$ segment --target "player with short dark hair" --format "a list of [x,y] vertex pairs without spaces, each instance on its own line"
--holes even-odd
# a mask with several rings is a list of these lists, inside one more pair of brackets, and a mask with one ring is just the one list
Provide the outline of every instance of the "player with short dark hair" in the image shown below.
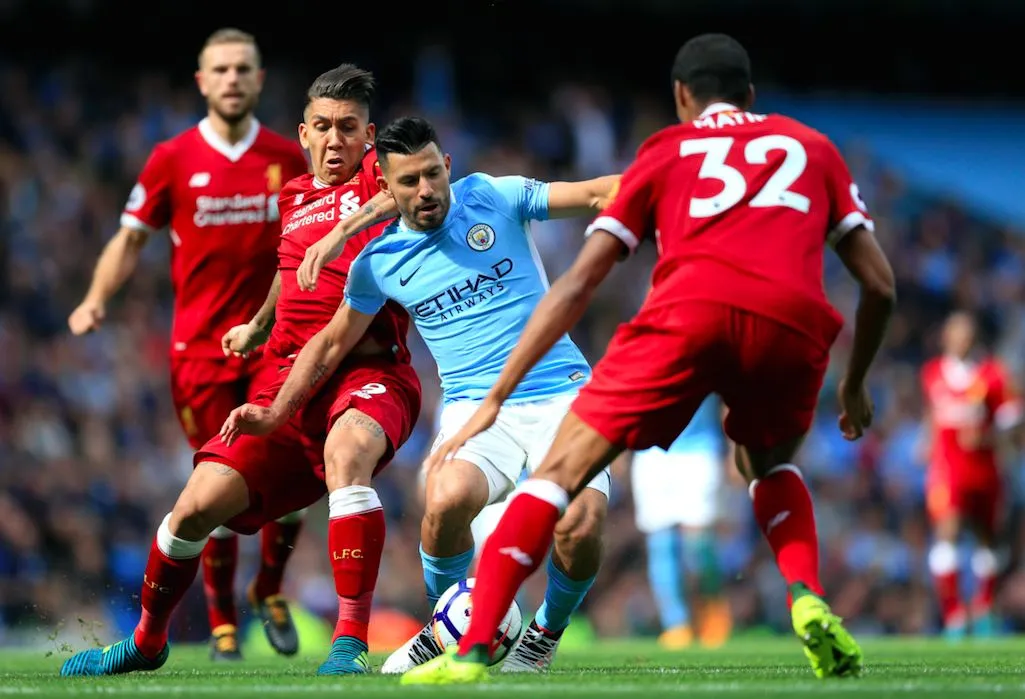
[[[263,417],[270,428],[307,387],[318,382],[317,366],[332,371],[383,308],[396,302],[408,311],[438,366],[444,398],[439,441],[460,429],[499,373],[522,328],[548,284],[529,230],[529,221],[596,211],[618,181],[617,174],[579,182],[543,182],[519,176],[493,177],[478,172],[451,183],[449,156],[444,154],[432,124],[419,117],[403,117],[391,123],[377,135],[376,146],[383,172],[382,190],[391,194],[402,216],[362,251],[351,266],[344,299],[330,323],[301,350],[290,378]],[[427,473],[420,549],[427,595],[432,607],[450,586],[466,578],[475,554],[471,524],[486,506],[503,501],[514,488],[523,469],[534,470],[550,444],[556,428],[591,369],[570,338],[564,335],[525,379],[499,417],[495,429],[477,436],[445,469]],[[544,603],[501,669],[508,672],[536,672],[548,669],[569,619],[591,588],[600,563],[601,537],[611,483],[608,472],[598,472],[560,524],[547,568],[548,580]],[[441,653],[429,624],[384,661],[383,673],[400,673]],[[249,432],[255,425],[241,423],[225,427]],[[329,247],[330,237],[318,244]]]
[[[358,674],[368,672],[367,635],[371,606],[385,535],[385,521],[379,497],[370,485],[372,476],[387,464],[408,436],[420,412],[420,385],[405,345],[408,317],[400,307],[390,305],[374,317],[348,359],[334,371],[317,367],[318,385],[325,384],[312,401],[308,390],[289,406],[281,428],[267,438],[248,436],[224,441],[217,435],[196,451],[194,474],[157,532],[147,564],[142,591],[142,617],[134,634],[105,650],[87,650],[69,659],[61,670],[63,675],[106,675],[161,668],[168,656],[167,631],[170,617],[196,575],[199,555],[212,529],[220,525],[247,534],[284,513],[305,507],[329,493],[328,543],[340,608],[331,651],[319,674]],[[297,177],[283,186],[280,202],[282,224],[278,276],[262,308],[249,323],[231,328],[221,340],[224,354],[245,356],[267,341],[266,350],[276,369],[251,400],[254,407],[270,405],[290,373],[295,354],[333,315],[341,301],[351,259],[383,229],[375,225],[349,240],[338,260],[324,268],[317,293],[308,293],[297,288],[294,271],[303,259],[306,248],[351,218],[367,227],[368,218],[353,215],[378,192],[376,156],[372,147],[375,127],[369,120],[373,75],[347,63],[320,75],[310,88],[299,133],[300,142],[310,153],[314,173]]]
[[[104,319],[106,304],[133,272],[145,243],[154,232],[168,226],[171,240],[171,278],[176,298],[170,352],[172,399],[190,445],[196,450],[216,434],[226,414],[241,400],[255,396],[258,387],[276,373],[276,366],[255,354],[247,358],[224,357],[219,342],[226,330],[254,316],[274,275],[279,235],[278,197],[282,184],[308,170],[302,150],[291,140],[261,125],[253,115],[266,74],[253,35],[228,27],[209,35],[198,57],[197,84],[207,103],[207,116],[197,126],[154,147],[126,203],[119,231],[103,249],[85,298],[69,317],[68,324],[76,336],[97,329]],[[285,600],[280,595],[283,571],[302,525],[302,513],[290,513],[264,527],[261,539],[260,567],[246,594],[263,621],[269,641],[280,654],[295,654],[298,640]],[[211,657],[215,660],[240,660],[234,581],[238,555],[237,535],[224,527],[214,530],[202,554],[204,587],[211,630]]]
[[549,347],[581,318],[595,289],[623,254],[633,252],[644,238],[653,237],[659,253],[649,293],[634,319],[620,326],[588,384],[582,388],[538,471],[521,485],[482,554],[472,598],[473,616],[456,654],[444,656],[404,674],[404,684],[440,684],[483,680],[495,631],[520,585],[536,568],[568,503],[622,450],[671,445],[709,394],[719,394],[729,410],[723,428],[737,446],[737,465],[750,484],[754,513],[788,586],[793,625],[817,677],[855,675],[862,669],[862,651],[823,599],[818,570],[818,544],[811,496],[793,459],[812,420],[833,343],[843,319],[829,304],[822,286],[823,249],[830,244],[862,287],[853,351],[840,386],[840,427],[846,439],[858,439],[871,421],[873,409],[864,381],[884,335],[895,300],[893,273],[875,239],[870,218],[839,152],[825,136],[786,116],[749,112],[754,95],[747,55],[740,43],[722,34],[697,36],[682,47],[675,63],[672,90],[680,123],[648,138],[624,176],[617,197],[588,227],[588,239],[574,264],[554,285],[538,306],[501,375],[464,430],[432,454],[430,467],[436,467],[493,422],[506,398]]

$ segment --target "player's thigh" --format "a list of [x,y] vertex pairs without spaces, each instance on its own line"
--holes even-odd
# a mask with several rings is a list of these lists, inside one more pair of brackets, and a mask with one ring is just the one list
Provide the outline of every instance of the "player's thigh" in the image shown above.
[[[195,465],[206,463],[227,467],[237,472],[245,483],[248,496],[248,505],[244,511],[231,518],[225,525],[242,534],[253,533],[266,523],[313,504],[326,492],[323,478],[322,443],[307,438],[301,430],[298,422],[292,420],[267,437],[243,435],[230,445],[225,445],[217,435],[195,452],[194,461]],[[284,377],[252,398],[255,404],[267,406],[271,404]]]
[[993,480],[966,491],[963,496],[963,516],[964,522],[972,531],[983,546],[992,547],[996,541],[1004,513],[1004,502],[1002,486],[995,477]]
[[329,487],[369,483],[370,478],[387,465],[412,432],[420,412],[420,384],[415,372],[409,365],[373,360],[365,360],[343,366],[320,392],[312,404],[304,411],[303,424],[312,433],[326,429],[324,457]]
[[693,312],[684,313],[686,327],[662,328],[653,323],[632,322],[619,327],[604,356],[594,368],[592,378],[581,390],[571,409],[577,417],[616,448],[640,450],[653,446],[668,447],[688,424],[703,401],[711,392],[715,376],[720,372],[721,354],[722,310],[713,304],[694,304]]
[[[526,453],[526,466],[528,473],[533,474],[539,467],[550,450],[561,425],[577,396],[577,391],[545,400],[512,405],[508,406],[505,417],[506,431],[515,438]],[[587,488],[594,490],[603,495],[607,501],[610,495],[611,483],[611,473],[608,466],[597,475],[588,483]]]
[[[514,488],[526,461],[526,454],[508,429],[507,407],[502,407],[494,425],[467,441],[455,454],[452,461],[470,464],[483,476],[483,481],[474,477],[475,482],[485,484],[487,489],[484,503],[487,505],[502,501]],[[439,420],[439,432],[431,448],[432,453],[443,443],[457,433],[476,412],[478,406],[476,402],[460,401],[444,405]],[[453,478],[455,471],[450,469],[450,464],[442,464],[435,474],[428,474],[428,481],[438,478]],[[428,489],[428,501],[437,485]]]
[[722,397],[729,411],[723,425],[727,436],[747,451],[757,463],[766,452],[776,460],[790,461],[812,423],[829,359],[829,349],[798,332],[770,319],[734,309],[731,325],[735,370],[720,377],[715,389]]
[[668,453],[662,450],[649,450],[635,454],[631,468],[631,481],[635,510],[635,519],[639,530],[647,534],[672,526],[704,527],[713,523],[718,516],[719,492],[722,481],[722,465],[716,454],[709,452]]
[[963,505],[959,492],[955,489],[946,469],[932,467],[927,475],[925,490],[925,501],[927,513],[934,536],[939,540],[943,541],[956,542],[962,532],[962,517]]
[[249,504],[249,491],[244,477],[236,470],[221,463],[201,461],[196,466],[178,497],[172,510],[170,525],[175,535],[192,540],[197,540],[208,535],[216,528],[245,510]]

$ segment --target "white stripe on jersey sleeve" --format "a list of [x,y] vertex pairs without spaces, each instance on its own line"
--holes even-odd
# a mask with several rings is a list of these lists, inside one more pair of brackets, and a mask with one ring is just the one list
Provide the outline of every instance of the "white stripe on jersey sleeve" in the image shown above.
[[140,231],[151,234],[155,233],[156,231],[153,227],[145,223],[134,215],[127,213],[122,213],[120,219],[120,226]]
[[636,250],[639,244],[639,240],[633,232],[618,220],[610,216],[598,216],[588,227],[585,232],[585,237],[590,235],[597,230],[604,230],[612,234],[625,244],[631,253]]
[[870,232],[874,232],[874,222],[859,211],[853,211],[843,218],[827,235],[827,243],[831,248],[835,248],[838,243],[848,234],[853,230],[859,226],[865,226]]

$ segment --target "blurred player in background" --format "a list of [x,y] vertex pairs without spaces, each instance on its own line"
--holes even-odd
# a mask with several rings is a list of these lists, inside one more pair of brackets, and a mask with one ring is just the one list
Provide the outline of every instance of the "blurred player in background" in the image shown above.
[[[1010,388],[1007,370],[994,358],[986,355],[978,345],[975,319],[967,313],[959,312],[949,316],[942,330],[942,355],[927,362],[920,371],[931,441],[926,488],[927,506],[936,539],[929,554],[929,566],[934,578],[945,634],[952,638],[964,637],[970,620],[973,634],[987,637],[996,632],[992,611],[995,584],[998,571],[996,547],[1003,506],[1003,486],[997,454],[1000,434],[1021,424],[1023,407]],[[976,591],[968,610],[959,591],[960,564],[957,545],[964,530],[974,533],[976,546],[971,558],[971,568],[976,578]]]
[[[419,384],[404,343],[409,319],[399,307],[388,307],[379,313],[347,362],[327,380],[315,401],[307,402],[308,392],[288,407],[288,417],[271,437],[213,438],[195,454],[197,466],[173,510],[160,525],[148,560],[142,593],[143,616],[134,634],[101,652],[98,648],[80,653],[65,662],[63,675],[106,675],[161,668],[168,656],[167,630],[170,617],[198,570],[198,557],[211,531],[220,524],[241,532],[255,531],[266,521],[314,502],[330,490],[328,538],[339,606],[333,646],[320,674],[350,674],[367,672],[367,627],[386,526],[379,498],[369,484],[372,473],[384,466],[408,435],[419,414]],[[331,318],[341,300],[350,259],[382,228],[374,225],[348,243],[337,262],[325,268],[317,294],[299,291],[293,279],[307,247],[357,211],[359,203],[376,195],[376,157],[372,148],[374,125],[369,122],[369,104],[374,91],[373,76],[348,63],[321,74],[309,88],[299,138],[310,152],[314,173],[292,179],[282,190],[281,207],[284,237],[279,248],[280,272],[262,308],[249,323],[231,328],[223,338],[224,353],[246,355],[262,344],[270,332],[267,350],[277,369],[253,398],[254,405],[270,405],[287,377],[295,352]],[[364,230],[372,222],[356,217]]]
[[874,413],[864,380],[884,337],[895,300],[893,273],[872,232],[873,225],[840,153],[825,136],[786,116],[749,113],[754,94],[746,49],[727,35],[707,34],[688,41],[678,53],[672,71],[674,101],[681,124],[661,130],[642,145],[613,202],[588,228],[589,236],[574,264],[551,288],[533,314],[501,376],[462,431],[433,454],[434,468],[495,421],[503,403],[530,369],[583,315],[596,288],[615,263],[647,238],[653,238],[659,253],[650,291],[636,316],[618,329],[590,382],[581,389],[540,467],[517,492],[483,552],[473,593],[471,623],[456,652],[409,671],[402,680],[409,685],[483,681],[496,630],[518,588],[543,560],[555,528],[572,498],[622,450],[671,445],[710,393],[719,393],[729,411],[723,429],[736,444],[737,463],[750,485],[755,518],[772,549],[788,588],[793,626],[817,677],[857,675],[862,667],[862,651],[824,600],[819,578],[818,543],[812,499],[793,458],[811,424],[832,345],[844,322],[823,292],[823,251],[829,243],[862,287],[851,357],[840,385],[840,428],[847,439],[859,439]]
[[[438,443],[461,428],[498,374],[520,331],[548,284],[528,229],[529,221],[577,215],[598,209],[618,181],[618,175],[577,182],[547,183],[516,176],[495,178],[478,173],[450,183],[450,164],[429,121],[404,116],[381,131],[376,140],[387,189],[402,215],[352,263],[343,303],[329,325],[305,346],[270,412],[277,412],[317,380],[318,366],[331,373],[382,309],[395,302],[408,310],[438,366],[445,400]],[[527,377],[494,428],[472,440],[445,468],[427,474],[425,509],[421,530],[421,553],[427,597],[432,607],[448,587],[465,578],[475,555],[471,523],[489,505],[503,500],[514,489],[523,468],[535,469],[569,405],[591,370],[569,336],[563,336],[544,360]],[[502,667],[505,672],[536,672],[548,669],[570,618],[592,585],[600,563],[602,529],[611,481],[607,470],[596,473],[555,533],[555,544],[547,567],[548,583],[543,604]],[[400,673],[441,653],[429,624],[385,661],[381,672]],[[322,250],[332,247],[330,237],[318,244]]]
[[[710,396],[703,402],[689,425],[667,450],[655,447],[635,453],[630,467],[636,524],[646,539],[649,583],[658,609],[662,628],[659,643],[667,649],[682,649],[692,644],[696,630],[699,641],[706,647],[719,647],[728,640],[732,625],[729,604],[721,597],[722,587],[716,548],[715,526],[719,516],[720,490],[723,480],[726,449],[721,425],[719,401]],[[687,599],[688,580],[685,572],[689,567],[697,573],[699,598],[695,625]]]
[[[249,34],[232,28],[214,31],[201,50],[195,79],[208,107],[207,116],[195,127],[154,147],[126,203],[119,231],[103,250],[85,298],[69,317],[69,326],[76,336],[97,329],[105,318],[106,304],[134,271],[143,246],[152,234],[167,226],[172,243],[171,261],[175,303],[171,345],[171,389],[176,411],[191,446],[196,450],[216,435],[228,412],[276,373],[278,367],[256,355],[245,358],[223,356],[220,341],[226,330],[255,316],[275,274],[279,235],[278,194],[285,182],[307,171],[307,162],[297,143],[262,126],[253,115],[265,77],[255,39]],[[268,523],[262,531],[260,568],[247,590],[248,599],[263,620],[268,639],[277,652],[289,655],[297,652],[297,637],[287,605],[280,595],[283,572],[301,527],[303,513],[290,513],[280,520]],[[211,630],[211,659],[240,660],[234,581],[238,556],[237,534],[222,527],[214,530],[202,555],[204,587]]]

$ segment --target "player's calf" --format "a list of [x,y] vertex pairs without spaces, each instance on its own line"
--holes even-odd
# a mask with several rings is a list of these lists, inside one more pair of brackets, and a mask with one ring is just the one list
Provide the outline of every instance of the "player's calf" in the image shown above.
[[370,482],[376,466],[387,451],[388,443],[381,426],[366,414],[350,409],[338,419],[329,433],[325,447],[326,478],[329,491],[328,547],[339,607],[330,655],[317,672],[328,675],[365,673],[369,671],[367,637],[373,593],[376,585],[385,538],[385,520],[381,502]]
[[[475,553],[471,524],[488,503],[491,485],[480,467],[467,461],[455,459],[446,463],[443,468],[429,474],[425,484],[424,513],[421,525],[421,540],[420,551],[427,601],[432,610],[442,594],[454,584],[466,578]],[[442,649],[433,636],[432,621],[428,622],[422,629],[386,659],[381,670],[383,674],[401,674],[442,654]]]
[[246,593],[250,605],[263,624],[264,631],[270,645],[281,655],[290,656],[297,653],[299,643],[298,634],[287,601],[281,594],[284,570],[302,527],[307,510],[303,509],[289,514],[265,525],[261,530],[261,549],[260,566]]
[[502,672],[540,672],[548,670],[553,662],[562,634],[593,584],[600,565],[602,546],[602,535],[608,500],[606,495],[593,488],[586,488],[569,506],[555,528],[553,549],[547,564],[547,583],[544,600],[518,645],[512,651],[502,667]]

